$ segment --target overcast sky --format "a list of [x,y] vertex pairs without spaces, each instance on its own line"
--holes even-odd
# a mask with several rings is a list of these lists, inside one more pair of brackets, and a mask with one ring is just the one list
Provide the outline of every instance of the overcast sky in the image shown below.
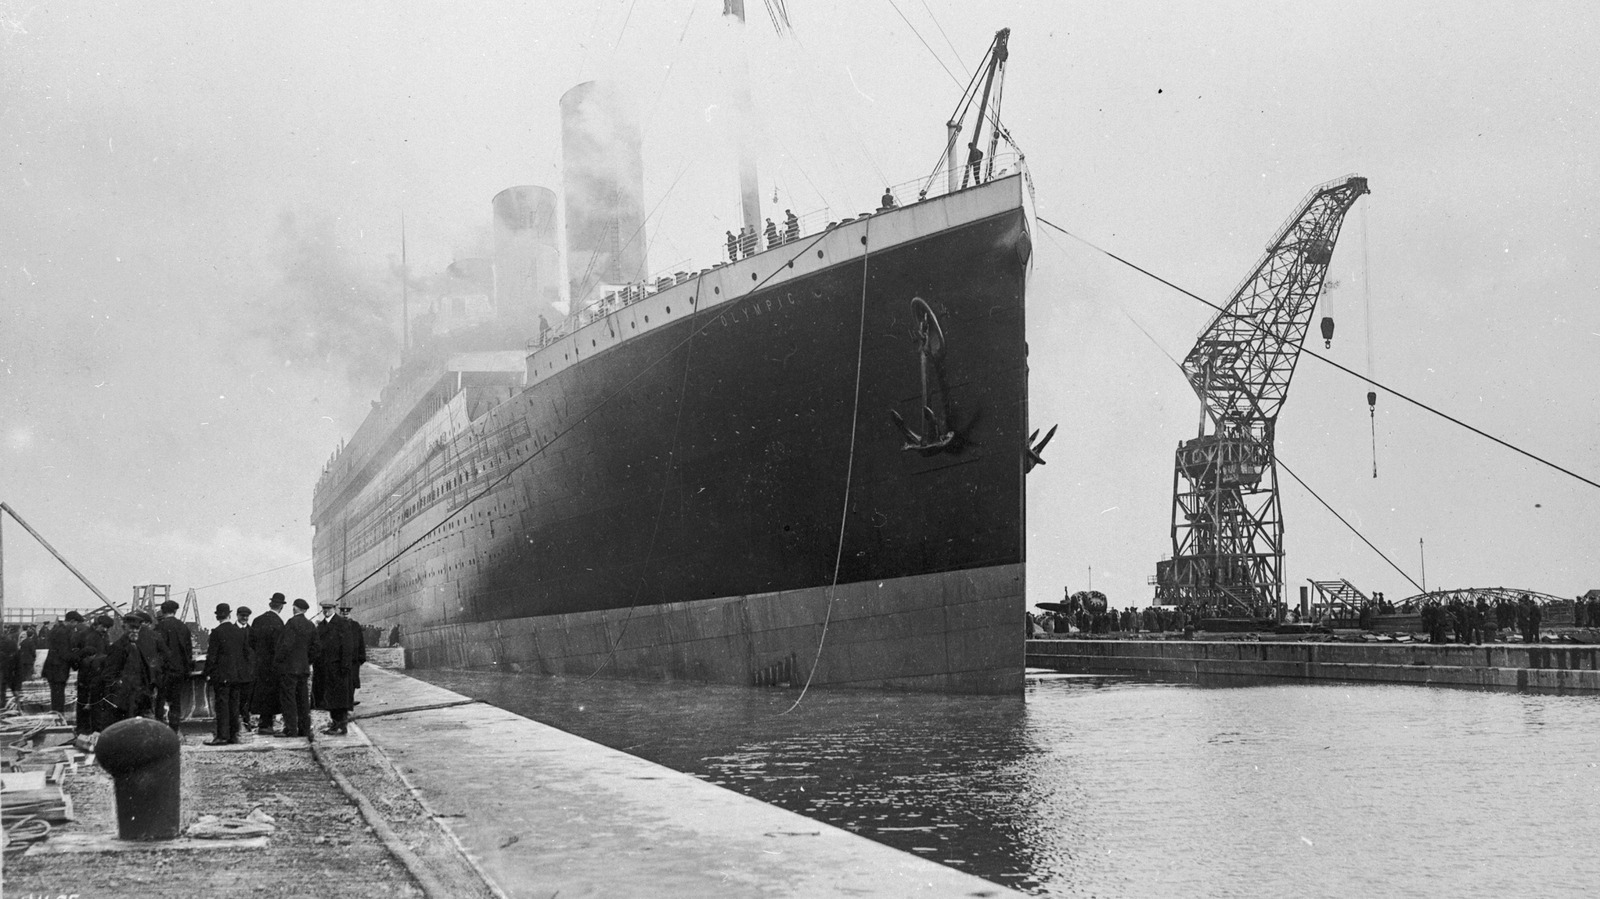
[[[1003,115],[1030,164],[1041,217],[1221,304],[1310,187],[1354,171],[1372,183],[1345,223],[1326,300],[1339,326],[1329,357],[1592,480],[1600,480],[1600,284],[1596,24],[1590,4],[1359,3],[1058,4],[938,0],[788,1],[793,33],[778,37],[758,2],[742,39],[723,20],[718,0],[596,3],[337,3],[0,4],[0,495],[116,601],[141,582],[200,588],[202,602],[260,603],[270,591],[311,597],[309,501],[324,460],[361,420],[399,346],[400,216],[405,215],[410,270],[419,277],[488,250],[491,196],[511,184],[559,185],[558,97],[583,79],[618,76],[634,87],[643,115],[651,270],[709,266],[739,211],[724,96],[745,48],[762,126],[762,194],[801,214],[826,207],[835,216],[871,209],[883,187],[924,177],[940,155],[945,121],[996,28],[1013,28]],[[1028,301],[1032,422],[1062,429],[1029,479],[1029,602],[1094,585],[1119,605],[1147,603],[1155,562],[1169,553],[1173,447],[1195,431],[1199,405],[1177,368],[1212,310],[1042,226]],[[1568,596],[1600,585],[1600,491],[1384,394],[1376,406],[1376,480],[1365,384],[1303,357],[1277,431],[1280,457],[1412,577],[1433,587],[1508,585]],[[1287,589],[1339,576],[1398,599],[1415,589],[1286,476]],[[9,520],[4,523],[4,584],[8,606],[90,604],[89,593]]]

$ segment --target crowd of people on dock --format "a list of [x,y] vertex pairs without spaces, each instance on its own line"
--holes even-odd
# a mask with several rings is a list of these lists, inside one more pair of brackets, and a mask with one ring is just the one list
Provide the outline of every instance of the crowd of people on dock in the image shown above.
[[[323,734],[345,735],[366,654],[365,630],[349,616],[351,606],[322,601],[320,619],[308,619],[310,604],[296,598],[287,621],[282,613],[288,600],[279,592],[268,599],[269,610],[252,619],[252,609],[223,603],[215,607],[216,625],[204,632],[203,673],[212,689],[215,733],[207,745],[238,744],[241,734],[252,730],[259,735],[312,739],[311,709],[328,710],[331,722]],[[195,669],[196,631],[177,617],[179,604],[169,599],[153,614],[141,609],[122,614],[119,621],[103,614],[87,620],[74,610],[53,626],[8,628],[0,635],[0,706],[5,705],[7,692],[20,697],[23,682],[32,677],[40,650],[47,652],[40,674],[49,685],[50,711],[65,715],[67,684],[76,671],[75,731],[93,735],[118,721],[141,716],[164,722],[181,735],[184,691]],[[281,732],[273,727],[281,715]]]
[[[1515,632],[1524,643],[1539,642],[1544,615],[1543,605],[1526,594],[1514,601],[1506,597],[1500,597],[1492,605],[1482,596],[1472,603],[1457,598],[1445,603],[1431,600],[1423,604],[1419,611],[1423,627],[1431,644],[1452,642],[1478,644],[1496,641],[1502,633]],[[1575,623],[1578,627],[1578,611],[1586,605],[1581,601],[1575,605]]]
[[1110,608],[1096,612],[1082,607],[1069,610],[1031,612],[1027,613],[1027,633],[1029,637],[1060,633],[1104,634],[1119,633],[1182,631],[1199,618],[1179,608],[1150,606],[1141,609],[1131,606],[1120,610]]

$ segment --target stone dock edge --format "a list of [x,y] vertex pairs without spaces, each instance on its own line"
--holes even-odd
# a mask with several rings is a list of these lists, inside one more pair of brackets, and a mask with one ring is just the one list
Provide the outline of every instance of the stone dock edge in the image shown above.
[[363,672],[362,704],[353,722],[384,755],[493,890],[507,897],[594,895],[707,896],[951,896],[996,897],[1025,895],[982,879],[850,833],[391,670]]
[[1071,673],[1143,674],[1164,677],[1235,677],[1314,681],[1318,680],[1570,692],[1600,692],[1600,646],[1569,644],[1480,644],[1282,642],[1237,640],[1140,640],[1136,639],[1027,639],[1025,656],[1027,666]]

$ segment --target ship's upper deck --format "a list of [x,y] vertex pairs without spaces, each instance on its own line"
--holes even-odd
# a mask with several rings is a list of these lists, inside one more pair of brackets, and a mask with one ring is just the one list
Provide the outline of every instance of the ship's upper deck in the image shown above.
[[[398,367],[367,419],[326,464],[313,494],[313,520],[358,492],[442,404],[464,389],[489,386],[494,397],[537,384],[612,347],[706,309],[733,302],[759,290],[773,289],[836,266],[1018,208],[1031,215],[1031,190],[1020,159],[1001,156],[994,160],[993,176],[981,184],[940,193],[928,188],[945,176],[890,188],[893,206],[884,201],[876,211],[827,222],[814,232],[782,235],[765,249],[694,273],[680,273],[611,293],[589,308],[578,310],[562,327],[528,348],[419,354]],[[902,204],[901,195],[916,198]]]
[[740,299],[756,291],[774,289],[833,267],[1012,210],[1032,211],[1026,172],[1020,168],[999,174],[980,185],[831,222],[821,232],[782,239],[763,251],[692,274],[685,273],[615,294],[577,316],[577,329],[551,336],[526,355],[526,386],[532,386],[614,346],[702,311]]
[[318,518],[321,509],[358,489],[372,477],[390,455],[448,400],[465,390],[487,387],[487,395],[507,394],[524,383],[524,351],[513,349],[439,353],[417,356],[397,370],[378,401],[347,444],[341,446],[325,466],[313,495],[313,519]]

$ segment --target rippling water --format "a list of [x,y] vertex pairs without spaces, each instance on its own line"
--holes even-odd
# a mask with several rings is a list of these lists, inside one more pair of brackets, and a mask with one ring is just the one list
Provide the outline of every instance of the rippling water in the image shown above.
[[1030,681],[1023,700],[814,690],[790,713],[797,691],[570,679],[462,671],[411,672],[464,694],[1022,891],[1045,896],[1584,896],[1600,893],[1600,752],[1600,698],[1366,685],[1207,686],[1047,675]]

